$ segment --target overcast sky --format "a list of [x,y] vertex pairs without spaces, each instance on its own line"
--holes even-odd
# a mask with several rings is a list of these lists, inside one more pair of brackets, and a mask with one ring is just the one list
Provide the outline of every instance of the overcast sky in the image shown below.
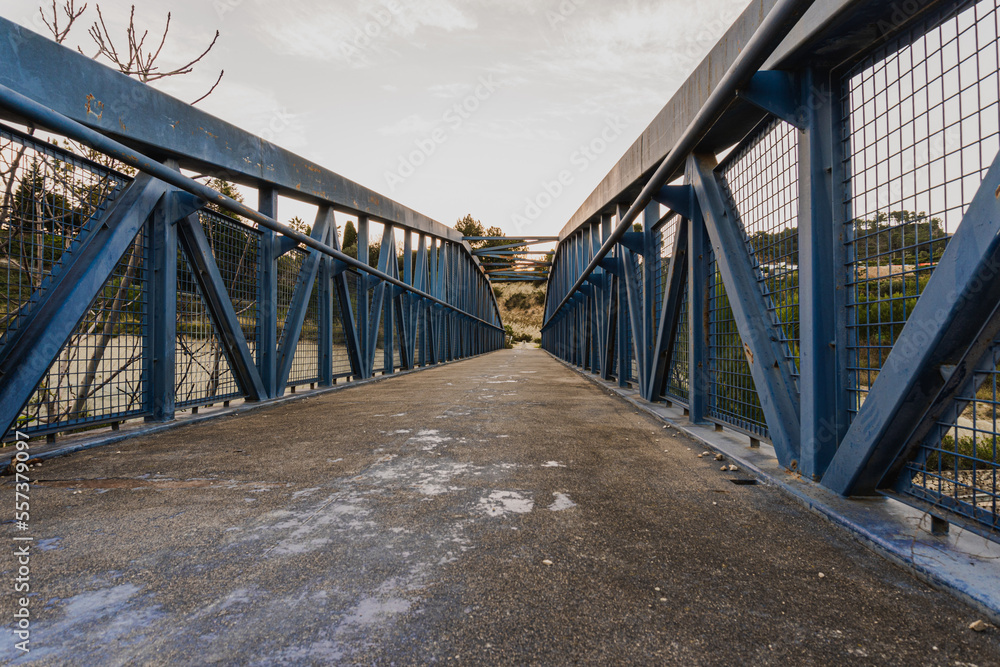
[[[137,23],[158,36],[167,11],[174,15],[164,61],[175,64],[203,49],[216,29],[222,33],[217,46],[192,75],[159,83],[159,88],[188,101],[200,97],[224,68],[222,84],[199,107],[451,226],[466,213],[512,233],[556,234],[748,3],[744,0],[407,0],[168,0],[136,6]],[[1,15],[40,31],[31,0],[0,0]],[[105,0],[99,3],[112,32],[123,35],[130,4],[127,0]],[[85,29],[97,18],[93,1],[66,43],[91,49]],[[297,212],[291,208],[278,212],[283,219]],[[561,171],[571,175],[555,187]]]

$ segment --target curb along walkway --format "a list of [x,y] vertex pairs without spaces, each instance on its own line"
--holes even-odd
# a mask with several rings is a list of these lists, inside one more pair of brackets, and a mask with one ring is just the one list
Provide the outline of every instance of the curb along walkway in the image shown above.
[[[45,462],[32,489],[32,651],[23,657],[9,634],[0,661],[28,664],[171,663],[324,664],[335,663],[420,664],[451,661],[469,664],[963,664],[1000,665],[999,632],[967,629],[980,614],[895,567],[769,486],[748,484],[745,472],[726,470],[699,446],[537,350],[509,350],[427,371],[139,438]],[[12,582],[17,564],[9,554],[0,563],[4,580]],[[8,592],[0,604],[5,619],[12,619],[15,598]],[[11,478],[4,478],[0,494],[14,502]]]

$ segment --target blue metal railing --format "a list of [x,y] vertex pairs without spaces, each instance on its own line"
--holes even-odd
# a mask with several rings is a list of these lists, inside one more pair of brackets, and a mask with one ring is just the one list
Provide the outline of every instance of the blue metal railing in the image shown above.
[[[137,418],[172,420],[176,410],[243,399],[265,402],[298,385],[329,386],[339,378],[365,378],[480,354],[503,346],[503,331],[488,277],[459,233],[293,156],[127,78],[106,76],[107,69],[0,19],[0,29],[8,36],[0,50],[16,45],[0,70],[0,117],[50,134],[58,144],[44,142],[12,127],[0,125],[0,174],[5,195],[0,210],[0,289],[0,421],[6,438],[16,430],[40,435]],[[40,53],[56,73],[62,60],[71,60],[93,76],[94,95],[127,94],[138,128],[131,135],[122,119],[113,138],[52,107],[63,105],[60,95],[26,72],[38,67]],[[181,132],[173,145],[158,134],[150,143],[147,108],[174,105],[180,119],[214,127],[215,155],[201,137],[191,143]],[[261,205],[257,211],[181,173],[180,165],[194,167],[204,175],[257,188]],[[316,220],[305,233],[276,222],[279,192],[316,206]],[[268,177],[233,168],[227,140],[238,137],[249,152],[238,162],[250,166],[259,150],[274,159]],[[364,243],[357,258],[340,251],[336,214],[354,217]],[[285,176],[304,166],[325,181],[315,187],[334,194],[290,191]],[[377,266],[369,266],[367,241],[376,226],[383,231]],[[175,157],[169,162],[150,159],[136,147]]]
[[[810,3],[776,1],[762,20],[756,6],[743,15],[703,65],[563,230],[551,270],[542,345],[554,354],[581,366],[579,349],[598,346],[592,371],[606,378],[620,372],[607,362],[627,349],[639,367],[631,381],[645,399],[681,403],[694,423],[713,422],[771,444],[780,464],[846,496],[882,492],[997,540],[1000,527],[1000,471],[997,379],[1000,374],[1000,198],[1000,69],[997,0],[922,3],[904,16],[881,3],[833,3],[807,10]],[[594,335],[580,325],[587,309],[597,309],[602,328]],[[639,256],[655,270],[637,273]],[[644,223],[643,234],[629,231],[635,221]],[[642,297],[651,288],[657,293],[651,304]],[[603,240],[597,252],[591,241],[596,233]]]

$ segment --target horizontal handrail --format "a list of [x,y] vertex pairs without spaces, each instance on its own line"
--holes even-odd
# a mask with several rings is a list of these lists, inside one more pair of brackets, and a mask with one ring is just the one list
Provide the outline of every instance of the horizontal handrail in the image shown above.
[[780,0],[770,12],[687,127],[681,137],[661,163],[626,213],[576,281],[549,315],[542,329],[547,329],[561,309],[568,305],[574,294],[582,288],[589,277],[613,248],[619,243],[643,209],[651,202],[653,197],[671,178],[736,98],[736,93],[745,86],[765,62],[779,42],[791,31],[815,0]]
[[0,106],[31,122],[75,140],[208,202],[215,203],[233,212],[335,259],[347,265],[490,327],[502,331],[502,327],[482,319],[412,286],[363,262],[276,221],[272,218],[138,152],[7,87],[0,84]]

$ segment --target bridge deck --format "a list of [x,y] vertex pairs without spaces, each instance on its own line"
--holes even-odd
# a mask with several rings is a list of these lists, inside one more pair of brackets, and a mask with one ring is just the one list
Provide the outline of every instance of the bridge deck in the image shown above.
[[[37,557],[32,561],[35,610],[31,657],[47,663],[297,662],[502,663],[855,664],[999,664],[997,632],[974,633],[966,628],[978,614],[897,569],[767,486],[735,485],[715,460],[697,458],[700,448],[570,371],[540,351],[517,349],[45,462],[31,502]],[[9,558],[1,578],[13,580]],[[0,658],[16,654],[8,642]]]

